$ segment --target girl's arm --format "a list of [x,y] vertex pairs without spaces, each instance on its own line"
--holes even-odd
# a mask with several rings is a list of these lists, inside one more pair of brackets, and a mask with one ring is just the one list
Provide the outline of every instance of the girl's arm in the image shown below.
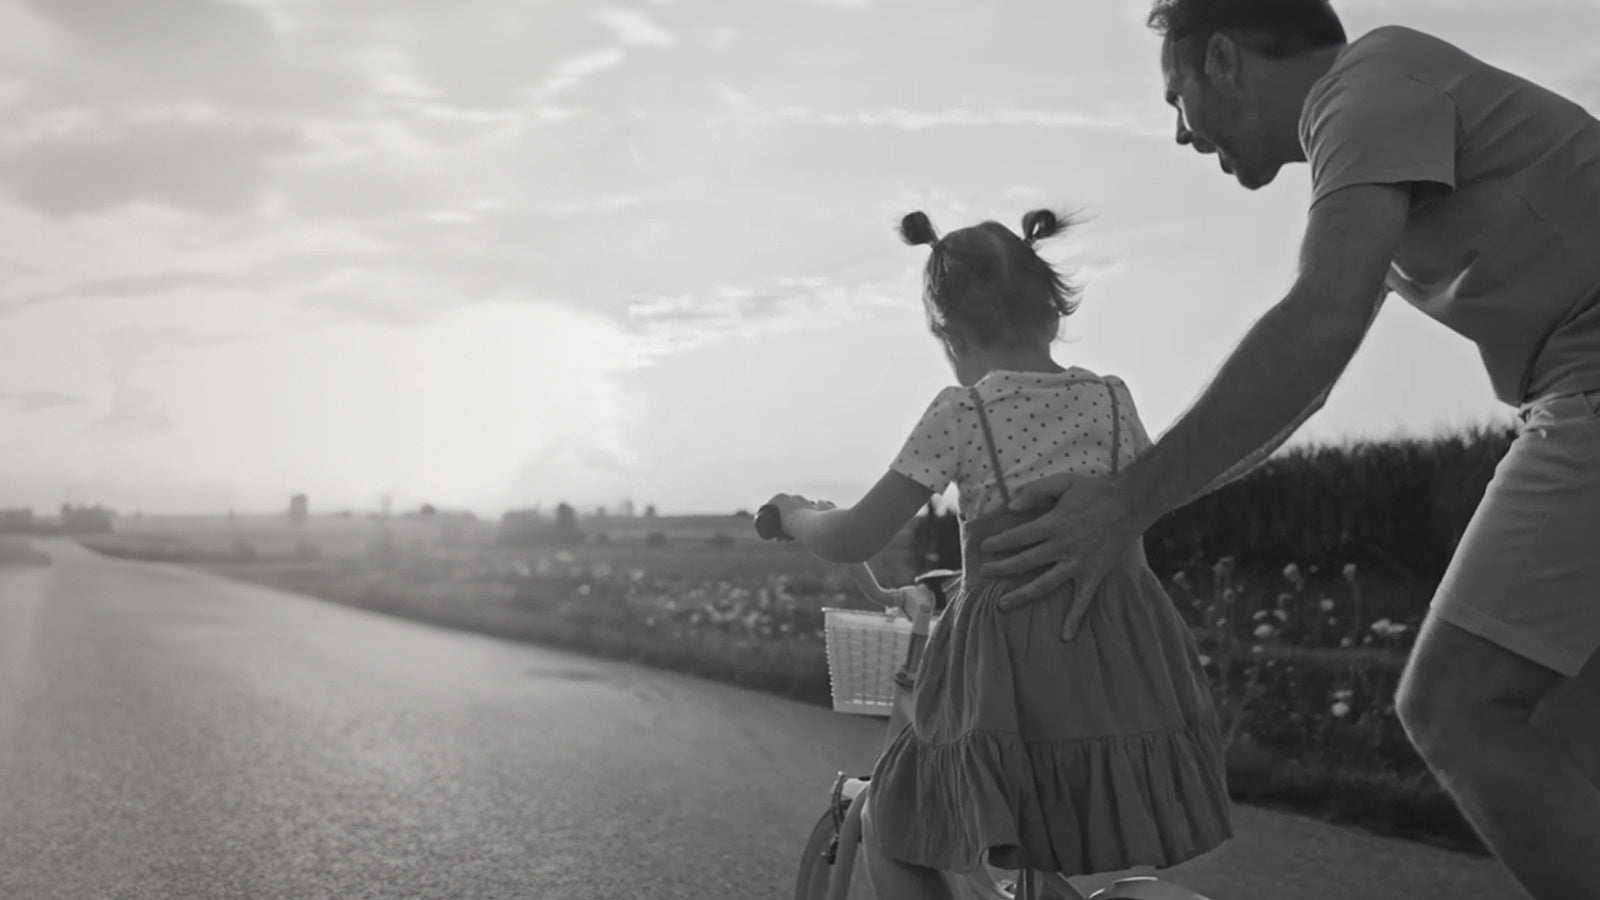
[[821,559],[838,563],[863,563],[883,550],[928,501],[932,493],[931,489],[898,472],[888,471],[858,503],[848,508],[818,509],[808,506],[780,507],[783,527],[787,533]]

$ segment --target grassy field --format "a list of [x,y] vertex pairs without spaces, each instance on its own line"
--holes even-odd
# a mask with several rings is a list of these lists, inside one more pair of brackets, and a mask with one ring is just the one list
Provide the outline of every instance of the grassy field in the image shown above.
[[[291,559],[296,556],[372,560],[387,546],[401,559],[452,558],[517,559],[539,554],[553,546],[506,547],[496,544],[497,522],[439,516],[344,517],[315,516],[300,524],[290,523],[285,516],[235,516],[151,516],[119,519],[114,533],[97,541],[136,548],[143,554],[166,552],[177,554],[230,554],[244,545],[261,558]],[[581,547],[567,548],[594,562],[645,567],[654,572],[708,580],[757,578],[778,575],[806,583],[844,584],[841,567],[818,559],[795,544],[758,540],[751,518],[729,516],[581,519],[579,525],[586,539]],[[907,560],[908,529],[870,563],[883,580],[906,581],[914,574]],[[654,546],[651,535],[660,535],[664,543]]]
[[[844,568],[818,560],[796,545],[759,542],[749,519],[733,516],[581,521],[586,542],[512,547],[496,543],[497,523],[417,516],[370,518],[315,517],[297,526],[279,516],[122,518],[114,532],[84,542],[111,555],[178,562],[232,577],[436,624],[652,664],[824,705],[830,703],[821,608],[868,606],[844,577]],[[1391,698],[1417,620],[1374,619],[1353,568],[1308,578],[1291,565],[1269,581],[1236,572],[1231,557],[1167,574],[1173,598],[1195,629],[1230,733],[1229,782],[1234,797],[1481,854],[1483,848],[1411,750],[1394,715]],[[873,564],[885,584],[905,583],[912,576],[907,529]]]

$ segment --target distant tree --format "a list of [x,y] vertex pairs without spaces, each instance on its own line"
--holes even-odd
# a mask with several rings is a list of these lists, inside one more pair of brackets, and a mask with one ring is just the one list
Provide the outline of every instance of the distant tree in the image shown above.
[[595,515],[596,520],[601,521],[605,521],[608,517],[608,509],[604,506],[600,506],[596,508]]
[[569,504],[562,502],[557,506],[554,533],[555,540],[562,543],[574,543],[582,540],[582,533],[579,528],[575,509]]
[[420,508],[420,514],[424,516],[431,516],[435,515],[436,511],[435,507],[429,503],[423,503]]
[[496,535],[497,542],[503,545],[514,546],[524,546],[537,542],[543,527],[542,521],[536,510],[508,510],[503,516]]
[[744,509],[740,509],[735,512],[735,517],[741,519],[749,519],[754,517],[749,510]]
[[645,507],[644,517],[652,519],[657,517],[657,508],[654,504],[650,504]]

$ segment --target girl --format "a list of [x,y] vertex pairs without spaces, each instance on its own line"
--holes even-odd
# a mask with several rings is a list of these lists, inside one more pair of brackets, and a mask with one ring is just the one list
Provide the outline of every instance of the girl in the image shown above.
[[1069,222],[1045,209],[1025,215],[1021,237],[992,220],[939,237],[923,212],[906,215],[899,230],[906,243],[932,247],[924,272],[926,316],[960,383],[937,394],[887,472],[857,505],[846,509],[788,494],[773,497],[785,531],[822,559],[859,562],[879,552],[935,493],[957,484],[966,579],[930,637],[918,670],[912,723],[897,735],[874,769],[864,821],[868,874],[885,900],[951,896],[940,871],[969,872],[987,861],[1002,868],[1028,867],[1070,875],[1174,865],[1213,849],[1233,835],[1219,727],[1194,639],[1137,544],[1103,582],[1072,644],[1060,639],[1067,597],[1002,613],[996,602],[1014,582],[977,578],[980,542],[1023,519],[1006,509],[1013,487],[1062,472],[1106,478],[1151,443],[1122,380],[1054,362],[1050,351],[1061,319],[1075,309],[1080,291],[1034,252],[1034,243],[1064,231]]

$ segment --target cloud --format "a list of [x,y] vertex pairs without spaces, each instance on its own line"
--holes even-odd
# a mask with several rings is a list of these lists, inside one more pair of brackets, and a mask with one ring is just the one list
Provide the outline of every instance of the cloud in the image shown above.
[[717,96],[724,102],[730,105],[741,108],[749,108],[753,106],[753,101],[751,97],[730,86],[723,84],[718,84],[715,89]]
[[870,315],[874,309],[900,308],[918,296],[915,269],[909,269],[893,280],[850,285],[840,284],[824,276],[784,276],[757,287],[723,285],[705,292],[651,298],[628,305],[625,315],[638,342],[641,362],[737,338],[742,339],[764,334],[806,332],[831,329]]
[[134,326],[115,329],[106,334],[103,341],[114,375],[120,377],[145,364],[167,362],[174,351],[208,349],[244,340],[244,335],[201,333],[182,326],[156,327]]
[[42,390],[40,391],[0,392],[0,399],[12,401],[21,412],[32,412],[63,407],[84,405],[89,401],[81,396],[56,391]]
[[191,270],[173,270],[164,272],[83,280],[61,288],[37,293],[24,298],[19,305],[25,306],[65,299],[88,299],[106,297],[142,296],[165,293],[186,288],[213,286],[227,282],[231,276],[226,272]]
[[235,267],[211,269],[179,268],[154,272],[132,272],[127,274],[79,280],[26,295],[4,312],[40,304],[113,298],[145,299],[196,290],[239,292],[261,295],[314,282],[332,273],[354,265],[369,264],[383,250],[345,237],[344,249],[333,249],[341,241],[338,231],[314,229],[295,241],[317,249],[264,253],[258,260]]
[[643,202],[639,194],[613,193],[598,197],[548,203],[537,207],[538,211],[556,215],[579,215],[616,212],[638,206]]
[[978,128],[1000,126],[1091,129],[1141,136],[1165,136],[1170,130],[1164,116],[1121,112],[1093,112],[1023,108],[978,109],[958,108],[924,111],[890,108],[852,112],[828,112],[795,105],[780,107],[775,114],[778,119],[794,122],[842,126],[884,127],[912,131],[941,127]]
[[604,11],[596,15],[596,19],[613,31],[619,41],[628,46],[644,46],[671,47],[676,45],[677,41],[674,35],[664,29],[643,13],[613,9]]
[[254,207],[268,186],[268,162],[298,147],[294,134],[270,126],[249,128],[170,122],[138,125],[108,133],[82,133],[30,142],[0,155],[0,182],[23,204],[50,215],[75,216],[143,201],[181,210],[212,215],[239,213]]
[[360,83],[335,54],[307,53],[305,44],[290,49],[262,12],[240,3],[211,0],[144,0],[136,5],[112,0],[30,0],[31,11],[55,25],[70,43],[89,51],[75,56],[71,65],[40,73],[40,86],[46,94],[65,102],[101,102],[113,98],[134,102],[201,97],[230,106],[246,103],[255,108],[342,110],[361,93]]
[[312,314],[315,322],[350,321],[392,326],[416,326],[434,321],[454,308],[465,305],[472,296],[424,277],[422,271],[394,259],[387,265],[348,266],[330,273],[290,295],[297,310]]
[[626,56],[626,52],[618,48],[609,48],[569,58],[557,64],[553,73],[544,83],[537,96],[544,97],[573,88],[590,75],[613,68],[621,64]]
[[170,431],[174,428],[173,420],[159,399],[149,392],[127,384],[119,384],[114,391],[110,408],[107,413],[87,426],[86,431],[92,435],[117,438],[142,436]]

